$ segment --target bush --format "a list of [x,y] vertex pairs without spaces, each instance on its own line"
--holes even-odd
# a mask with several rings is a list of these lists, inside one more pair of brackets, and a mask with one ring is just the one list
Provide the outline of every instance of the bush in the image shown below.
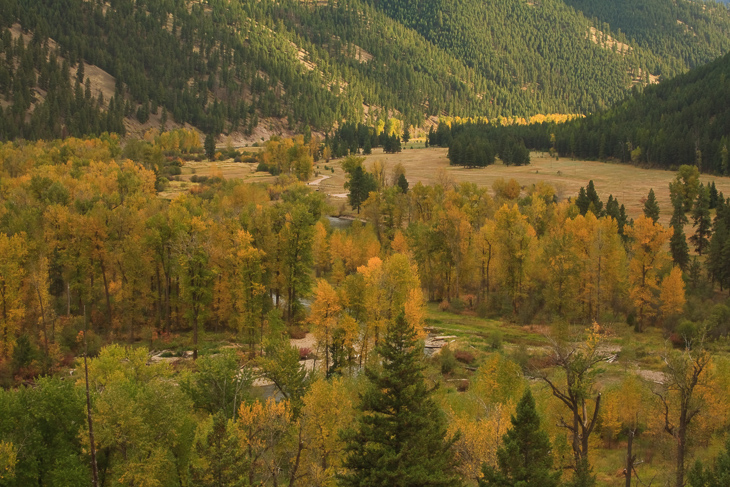
[[457,350],[454,352],[454,356],[457,361],[467,364],[470,364],[474,362],[475,358],[474,354],[468,351],[462,350]]
[[451,310],[450,309],[450,303],[446,300],[444,300],[440,303],[439,304],[438,309],[443,312]]
[[451,300],[450,305],[451,311],[455,313],[459,313],[463,312],[466,307],[466,303],[460,298],[455,298]]
[[444,346],[441,350],[439,355],[441,364],[441,372],[445,375],[449,374],[455,370],[457,366],[457,360],[453,352],[449,346]]
[[503,334],[498,331],[492,331],[489,335],[487,339],[489,345],[492,350],[501,350],[503,345]]
[[675,348],[684,348],[697,336],[697,328],[696,324],[688,320],[683,320],[676,328],[675,332],[670,335],[670,340]]
[[295,339],[301,339],[305,338],[307,333],[306,330],[300,327],[296,326],[288,328],[288,331],[290,338]]
[[303,347],[305,348],[299,348],[299,354],[300,360],[305,360],[309,357],[312,352],[310,348]]

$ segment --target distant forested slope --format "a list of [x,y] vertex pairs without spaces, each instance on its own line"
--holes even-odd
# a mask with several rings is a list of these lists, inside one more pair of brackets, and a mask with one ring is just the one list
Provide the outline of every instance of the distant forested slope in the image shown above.
[[[730,14],[716,6],[712,21],[686,20],[702,47],[690,62],[659,62],[664,53],[684,52],[675,35],[652,37],[642,45],[615,32],[613,26],[591,20],[561,0],[512,0],[447,2],[443,0],[359,0],[316,2],[262,0],[233,2],[225,0],[0,0],[0,139],[31,139],[125,131],[131,123],[145,128],[168,121],[192,125],[207,133],[251,132],[265,119],[298,131],[328,131],[345,120],[371,123],[386,116],[402,118],[408,125],[421,125],[426,116],[526,116],[542,113],[590,113],[622,101],[631,87],[657,81],[653,74],[678,72],[728,50],[727,40],[720,35],[730,23]],[[657,0],[646,8],[659,9],[663,4]]]
[[506,130],[524,139],[529,148],[547,150],[554,147],[561,155],[589,159],[609,159],[674,169],[683,164],[696,165],[701,171],[719,174],[730,174],[730,81],[730,53],[713,62],[655,86],[648,87],[641,93],[637,91],[624,101],[612,109],[561,125],[549,124],[507,128]]
[[726,8],[713,2],[704,2],[685,0],[563,0],[599,25],[609,25],[615,31],[620,31],[622,40],[629,39],[641,47],[654,53],[655,57],[649,59],[647,67],[652,73],[670,77],[712,60],[730,50],[730,26]]

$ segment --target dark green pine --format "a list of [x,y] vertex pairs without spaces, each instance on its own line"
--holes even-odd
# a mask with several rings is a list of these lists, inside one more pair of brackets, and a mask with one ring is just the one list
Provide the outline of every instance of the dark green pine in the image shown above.
[[367,385],[359,404],[360,415],[354,427],[342,433],[347,445],[345,463],[346,473],[339,477],[339,485],[350,487],[375,487],[460,486],[461,482],[456,474],[454,458],[451,448],[453,442],[447,439],[447,426],[445,416],[431,397],[432,391],[424,380],[421,358],[422,352],[417,343],[416,333],[401,313],[394,323],[389,326],[378,350],[382,363],[380,367],[366,369]]
[[655,224],[659,220],[660,210],[658,204],[656,200],[655,194],[652,187],[649,192],[647,199],[644,204],[643,213],[646,218],[651,218]]
[[512,427],[503,437],[503,444],[497,451],[497,457],[498,469],[487,465],[483,467],[484,478],[479,481],[479,487],[556,487],[559,483],[561,472],[553,470],[553,461],[549,437],[540,427],[540,419],[536,410],[534,400],[528,388],[518,404],[515,416],[511,417]]

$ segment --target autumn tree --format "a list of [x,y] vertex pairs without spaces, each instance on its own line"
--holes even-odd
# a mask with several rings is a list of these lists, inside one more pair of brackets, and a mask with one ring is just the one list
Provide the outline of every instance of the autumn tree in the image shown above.
[[685,465],[688,447],[688,436],[689,428],[706,406],[702,389],[708,385],[710,368],[712,361],[711,356],[704,347],[704,339],[701,335],[695,342],[688,342],[685,350],[666,353],[663,358],[665,363],[664,372],[666,379],[655,392],[663,411],[663,423],[664,431],[676,440],[676,464],[675,487],[683,487],[685,483]]
[[684,308],[685,300],[685,286],[681,270],[677,267],[673,267],[670,273],[663,279],[661,284],[660,299],[661,304],[660,308],[662,315],[665,319],[681,314]]
[[346,486],[374,485],[413,486],[458,486],[460,482],[456,474],[451,442],[446,437],[447,430],[445,417],[432,398],[432,392],[425,382],[421,360],[421,348],[417,346],[417,333],[402,313],[388,326],[385,338],[377,349],[383,365],[366,369],[367,385],[361,397],[358,409],[360,413],[353,428],[348,429],[344,434],[346,442],[345,473],[340,476],[340,484]]
[[307,484],[316,487],[327,487],[335,485],[336,474],[342,472],[342,463],[344,456],[344,443],[339,436],[339,431],[343,430],[351,424],[354,418],[354,409],[346,382],[342,379],[334,379],[330,381],[320,380],[314,383],[303,399],[303,407],[300,422],[302,426],[302,437],[306,447],[302,453],[301,468],[301,476],[306,479]]
[[526,217],[521,214],[517,205],[509,206],[505,204],[495,213],[495,234],[498,244],[499,259],[501,274],[515,314],[519,305],[526,295],[527,285],[527,274],[530,256],[530,252],[535,236],[535,231],[527,222]]
[[187,317],[193,332],[193,360],[197,359],[198,351],[199,329],[208,313],[208,306],[212,299],[213,274],[209,266],[209,257],[207,223],[204,219],[194,216],[189,223],[184,234],[182,235],[179,248],[179,263],[182,269],[183,277],[182,296],[187,306]]
[[587,335],[583,341],[574,341],[574,337],[558,335],[550,338],[550,351],[553,365],[560,371],[560,375],[552,375],[544,371],[533,370],[532,374],[544,381],[549,387],[552,393],[567,409],[568,417],[560,416],[559,426],[567,430],[570,435],[576,470],[580,469],[584,463],[588,463],[589,438],[595,429],[601,407],[601,393],[595,390],[595,381],[597,372],[596,365],[605,359],[604,353],[600,350],[600,327],[596,324],[587,330]]
[[497,450],[497,457],[498,469],[486,465],[483,470],[484,477],[479,480],[479,487],[485,487],[493,486],[506,487],[529,485],[552,487],[558,487],[561,472],[553,470],[553,460],[550,441],[548,435],[540,427],[540,421],[531,392],[528,388],[518,404],[516,414],[511,417],[512,428],[503,436],[503,446]]
[[248,486],[269,481],[276,485],[284,467],[288,459],[286,453],[287,441],[292,433],[292,413],[289,401],[283,400],[278,402],[273,398],[268,398],[265,402],[257,401],[249,404],[244,403],[240,406],[236,423],[236,433],[248,467]]
[[626,487],[630,487],[632,478],[636,475],[636,467],[640,463],[634,450],[634,440],[636,436],[646,425],[652,413],[651,409],[646,407],[651,395],[648,389],[639,378],[633,375],[629,375],[617,386],[607,391],[604,403],[602,427],[605,436],[609,436],[609,440],[617,438],[621,434],[625,432],[627,439],[626,461],[624,471],[625,483]]
[[635,222],[633,227],[629,228],[627,233],[632,240],[631,247],[631,258],[629,264],[629,294],[634,306],[638,312],[637,323],[637,330],[642,331],[648,320],[655,316],[656,312],[655,306],[656,302],[655,295],[658,286],[659,272],[667,261],[667,257],[663,248],[669,237],[669,232],[662,226],[645,217],[640,217]]
[[23,283],[26,272],[23,264],[27,251],[27,245],[24,235],[17,235],[9,236],[0,232],[0,353],[0,357],[7,359],[11,358],[17,336],[21,330],[21,323],[26,311],[23,299]]

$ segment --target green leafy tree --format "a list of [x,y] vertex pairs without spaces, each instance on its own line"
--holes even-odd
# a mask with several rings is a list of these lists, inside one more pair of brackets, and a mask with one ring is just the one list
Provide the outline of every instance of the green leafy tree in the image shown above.
[[347,470],[340,478],[340,486],[391,486],[395,487],[422,486],[457,486],[461,484],[455,472],[455,463],[451,448],[452,442],[446,438],[446,418],[431,396],[433,391],[427,386],[423,374],[424,366],[421,361],[421,351],[414,328],[401,313],[387,329],[385,337],[378,349],[382,362],[381,366],[366,369],[367,384],[359,405],[360,415],[354,427],[342,433],[347,443],[344,465]]
[[497,459],[498,469],[488,465],[483,466],[484,477],[479,480],[479,487],[557,487],[559,483],[561,472],[553,470],[553,461],[550,441],[547,433],[540,428],[540,419],[535,407],[535,401],[528,388],[517,406],[516,414],[511,417],[512,427],[503,437],[503,444],[497,451]]
[[236,356],[231,350],[222,354],[202,357],[195,364],[197,370],[180,383],[182,390],[187,393],[195,407],[211,414],[219,414],[228,419],[234,419],[241,402],[248,397],[248,392],[253,380],[250,368],[241,368]]

